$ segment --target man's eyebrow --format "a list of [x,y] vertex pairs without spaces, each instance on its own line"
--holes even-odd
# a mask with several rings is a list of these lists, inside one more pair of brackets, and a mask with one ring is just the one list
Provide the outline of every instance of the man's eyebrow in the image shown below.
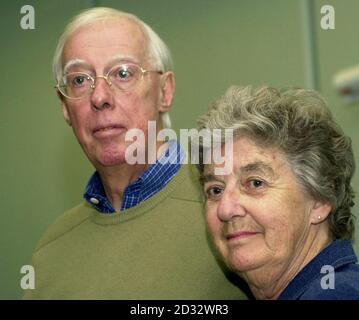
[[246,165],[241,167],[239,171],[240,174],[247,173],[259,172],[271,177],[275,177],[275,174],[273,168],[268,164],[261,161],[255,161],[257,162],[250,163]]
[[132,63],[139,64],[140,62],[135,57],[128,55],[119,54],[112,57],[106,65],[107,67],[112,65],[115,63]]
[[87,68],[91,68],[91,67],[85,60],[79,59],[72,59],[74,60],[69,60],[64,67],[63,72],[63,74],[66,74],[69,69],[78,66],[85,66]]
[[[137,59],[132,56],[126,55],[120,55],[113,56],[110,60],[106,65],[106,68],[110,67],[115,63],[132,63],[139,64],[139,63],[138,59]],[[66,74],[71,68],[79,66],[84,67],[87,69],[91,69],[92,68],[90,64],[88,64],[85,60],[79,59],[72,59],[67,62],[64,68],[63,73],[64,74]]]

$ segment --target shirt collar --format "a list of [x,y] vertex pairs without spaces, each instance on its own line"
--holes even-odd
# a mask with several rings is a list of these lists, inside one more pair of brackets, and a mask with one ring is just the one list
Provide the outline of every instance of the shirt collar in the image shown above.
[[136,181],[125,188],[121,210],[124,210],[132,207],[147,199],[162,189],[173,177],[176,174],[180,167],[184,157],[184,153],[179,145],[174,139],[168,142],[167,149],[158,160],[158,161],[146,169],[140,177]]
[[281,300],[295,300],[299,298],[306,289],[306,285],[323,276],[320,272],[324,265],[329,265],[336,269],[348,264],[355,263],[357,259],[350,241],[348,240],[335,240],[306,265],[295,277],[281,294],[278,299]]
[[[148,167],[137,180],[125,188],[122,206],[121,210],[127,209],[145,200],[163,188],[173,177],[179,169],[186,156],[185,152],[177,142],[176,140],[169,140],[167,149],[156,162]],[[91,177],[85,189],[84,195],[84,199],[99,211],[103,213],[113,213],[116,212],[107,198],[105,192],[101,179],[97,171],[91,176]]]

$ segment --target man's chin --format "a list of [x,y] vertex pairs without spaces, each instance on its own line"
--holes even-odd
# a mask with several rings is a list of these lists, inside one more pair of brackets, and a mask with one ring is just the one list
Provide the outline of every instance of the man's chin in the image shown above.
[[115,153],[106,153],[100,156],[98,159],[99,164],[105,167],[107,167],[119,165],[126,163],[125,155],[126,154],[117,152]]

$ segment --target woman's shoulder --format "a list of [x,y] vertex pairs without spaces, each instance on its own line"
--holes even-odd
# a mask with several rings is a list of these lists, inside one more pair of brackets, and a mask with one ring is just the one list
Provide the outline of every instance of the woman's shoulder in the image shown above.
[[310,283],[299,299],[302,300],[359,300],[359,265],[352,263],[334,270],[329,270],[318,279],[318,278]]

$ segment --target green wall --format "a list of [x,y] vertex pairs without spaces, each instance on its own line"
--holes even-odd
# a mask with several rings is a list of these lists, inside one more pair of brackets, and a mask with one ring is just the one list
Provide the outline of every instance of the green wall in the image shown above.
[[[197,116],[204,112],[211,101],[223,93],[230,84],[262,84],[307,86],[307,80],[302,9],[303,0],[180,0],[58,1],[26,1],[35,8],[36,30],[21,30],[20,25],[20,10],[25,1],[1,1],[0,14],[1,66],[0,101],[0,299],[16,299],[21,297],[20,278],[20,267],[29,263],[32,251],[42,233],[63,211],[81,201],[83,189],[92,170],[74,138],[70,129],[65,125],[53,87],[54,83],[51,72],[51,60],[57,39],[66,23],[74,14],[95,4],[117,8],[135,13],[155,29],[169,45],[174,56],[177,85],[177,92],[172,114],[175,129],[193,127]],[[346,106],[332,87],[332,76],[338,70],[358,63],[359,45],[350,37],[358,28],[359,1],[354,0],[314,0],[315,44],[318,55],[319,89],[330,103],[333,112],[347,133],[352,137],[356,158],[359,159],[359,139],[356,121],[359,117],[359,105]],[[327,31],[320,30],[320,7],[325,4],[334,5],[336,14],[336,29]],[[355,190],[359,190],[359,176],[355,175],[354,183]]]

